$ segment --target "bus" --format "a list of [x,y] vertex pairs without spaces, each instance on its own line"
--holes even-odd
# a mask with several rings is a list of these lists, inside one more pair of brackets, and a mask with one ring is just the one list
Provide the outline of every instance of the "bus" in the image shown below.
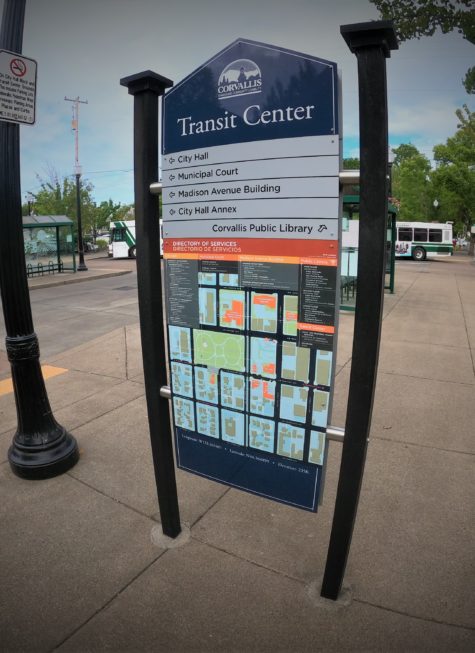
[[447,257],[453,255],[453,234],[451,222],[443,223],[413,222],[396,222],[396,238],[395,253],[396,257],[409,258],[418,261],[422,261],[428,258]]
[[125,220],[123,221],[112,221],[110,224],[109,256],[113,258],[136,258],[136,239],[135,220]]
[[[127,220],[123,221],[111,221],[110,226],[109,257],[116,258],[136,258],[136,231],[135,220]],[[163,244],[162,221],[160,218],[160,256],[163,257]]]

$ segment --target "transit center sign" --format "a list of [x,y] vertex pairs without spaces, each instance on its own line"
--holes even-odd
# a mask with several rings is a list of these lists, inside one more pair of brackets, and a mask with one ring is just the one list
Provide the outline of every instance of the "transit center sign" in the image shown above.
[[340,153],[337,64],[266,44],[238,39],[170,90],[164,97],[162,151],[163,248],[166,265],[166,294],[169,352],[177,462],[179,467],[238,488],[308,510],[316,510],[320,492],[326,428],[330,417],[335,358],[339,240],[339,183]]

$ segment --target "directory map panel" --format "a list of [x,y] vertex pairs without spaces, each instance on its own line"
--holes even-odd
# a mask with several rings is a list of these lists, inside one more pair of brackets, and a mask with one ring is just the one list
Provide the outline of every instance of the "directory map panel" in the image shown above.
[[177,460],[179,467],[211,479],[294,506],[313,511],[317,509],[325,445],[325,434],[330,414],[335,358],[336,301],[339,245],[339,184],[340,142],[338,128],[337,71],[334,63],[275,47],[240,39],[199,68],[165,95],[163,117],[163,226],[169,354]]

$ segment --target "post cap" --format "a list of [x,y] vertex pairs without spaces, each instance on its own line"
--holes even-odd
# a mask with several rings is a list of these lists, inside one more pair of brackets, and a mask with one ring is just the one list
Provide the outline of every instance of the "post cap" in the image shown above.
[[128,88],[129,94],[134,95],[141,92],[150,90],[154,92],[158,95],[163,95],[165,89],[173,86],[173,81],[150,70],[148,70],[135,74],[120,79],[120,84]]
[[378,46],[382,47],[385,57],[390,57],[390,51],[398,49],[398,44],[393,22],[388,20],[382,21],[374,21],[344,25],[340,26],[340,32],[347,44],[349,48],[353,53],[357,52],[360,48],[371,46]]

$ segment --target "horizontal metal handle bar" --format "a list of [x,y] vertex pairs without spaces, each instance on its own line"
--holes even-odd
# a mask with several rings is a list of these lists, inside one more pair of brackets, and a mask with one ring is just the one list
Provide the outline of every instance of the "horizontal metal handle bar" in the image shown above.
[[162,193],[162,183],[160,182],[155,182],[151,184],[150,185],[150,191],[152,194],[159,195]]
[[166,399],[171,399],[171,391],[170,386],[162,386],[160,389],[160,396]]
[[[343,170],[339,174],[340,185],[344,186],[347,185],[353,185],[359,183],[360,175],[359,170]],[[161,182],[155,182],[150,185],[150,191],[152,194],[161,195],[163,186]]]
[[[344,439],[345,432],[343,428],[331,426],[328,426],[326,430],[326,438],[329,440],[342,443]],[[162,386],[160,389],[160,397],[170,400],[172,395],[171,394],[171,390],[169,386]]]
[[343,170],[345,171],[340,171],[339,176],[340,186],[359,184],[360,176],[360,170]]
[[343,443],[345,434],[344,428],[332,426],[327,426],[326,433],[326,439],[333,441]]

